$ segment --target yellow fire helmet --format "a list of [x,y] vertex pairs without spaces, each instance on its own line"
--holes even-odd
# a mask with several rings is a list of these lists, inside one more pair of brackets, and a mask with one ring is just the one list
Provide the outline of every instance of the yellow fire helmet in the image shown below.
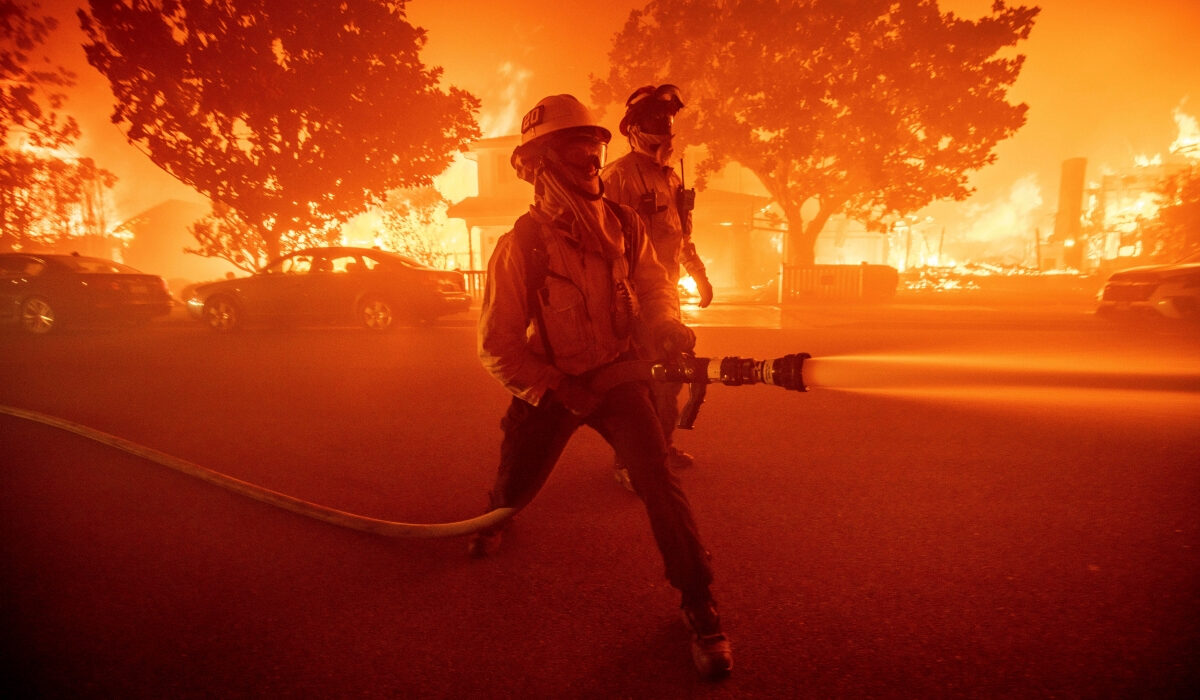
[[611,139],[611,132],[599,124],[588,108],[572,95],[566,94],[547,96],[523,116],[521,124],[521,144],[514,149],[510,162],[521,178],[531,182],[531,176],[527,162],[547,141],[548,136],[570,130],[581,130],[590,131],[606,145]]

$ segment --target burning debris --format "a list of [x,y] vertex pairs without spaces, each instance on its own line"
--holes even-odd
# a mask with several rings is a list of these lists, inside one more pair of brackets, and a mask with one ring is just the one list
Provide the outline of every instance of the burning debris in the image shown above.
[[983,291],[1001,286],[1006,286],[1026,280],[1035,285],[1035,280],[1074,278],[1085,284],[1085,278],[1074,270],[1043,270],[1021,265],[1005,265],[986,263],[964,263],[951,266],[913,268],[900,274],[900,291],[919,293],[941,293]]

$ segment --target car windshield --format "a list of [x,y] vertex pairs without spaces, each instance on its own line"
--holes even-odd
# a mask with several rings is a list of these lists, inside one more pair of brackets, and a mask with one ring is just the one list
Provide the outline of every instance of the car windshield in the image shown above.
[[1177,264],[1183,264],[1200,263],[1200,250],[1198,250],[1180,260]]

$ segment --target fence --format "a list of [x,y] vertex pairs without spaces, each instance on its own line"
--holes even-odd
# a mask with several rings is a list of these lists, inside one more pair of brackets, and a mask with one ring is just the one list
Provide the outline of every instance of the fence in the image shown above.
[[470,293],[473,297],[477,299],[482,297],[484,287],[486,283],[486,270],[460,270],[463,274],[465,279],[466,291]]
[[807,301],[880,301],[893,297],[896,291],[899,279],[897,269],[884,265],[863,265],[784,265],[779,303],[799,303]]

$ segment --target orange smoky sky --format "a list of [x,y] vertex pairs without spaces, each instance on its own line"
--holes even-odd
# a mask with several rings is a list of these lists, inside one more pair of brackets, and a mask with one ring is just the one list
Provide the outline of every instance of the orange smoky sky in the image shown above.
[[[1010,98],[1029,103],[1028,122],[1016,136],[998,145],[997,162],[972,177],[978,191],[966,205],[1003,198],[1019,180],[1040,186],[1044,206],[1052,213],[1056,205],[1059,165],[1066,158],[1087,157],[1089,179],[1104,167],[1125,168],[1140,154],[1166,153],[1178,132],[1174,112],[1200,115],[1200,3],[1196,0],[1042,0],[1041,10],[1030,38],[1018,48],[1028,59]],[[566,91],[587,99],[590,74],[605,75],[610,42],[632,9],[646,5],[643,0],[621,0],[581,4],[547,0],[415,0],[407,5],[410,21],[429,32],[423,60],[444,69],[443,82],[469,90],[482,100],[481,123],[488,136],[516,132],[515,119],[542,96]],[[76,149],[118,175],[117,208],[128,216],[165,198],[196,199],[197,195],[158,169],[127,142],[109,120],[112,98],[104,79],[84,61],[75,9],[83,4],[75,0],[42,0],[43,9],[63,22],[48,50],[79,76],[68,107],[80,120],[85,136]],[[987,13],[992,0],[942,0],[941,8],[973,20]],[[605,121],[617,118],[611,108]]]

